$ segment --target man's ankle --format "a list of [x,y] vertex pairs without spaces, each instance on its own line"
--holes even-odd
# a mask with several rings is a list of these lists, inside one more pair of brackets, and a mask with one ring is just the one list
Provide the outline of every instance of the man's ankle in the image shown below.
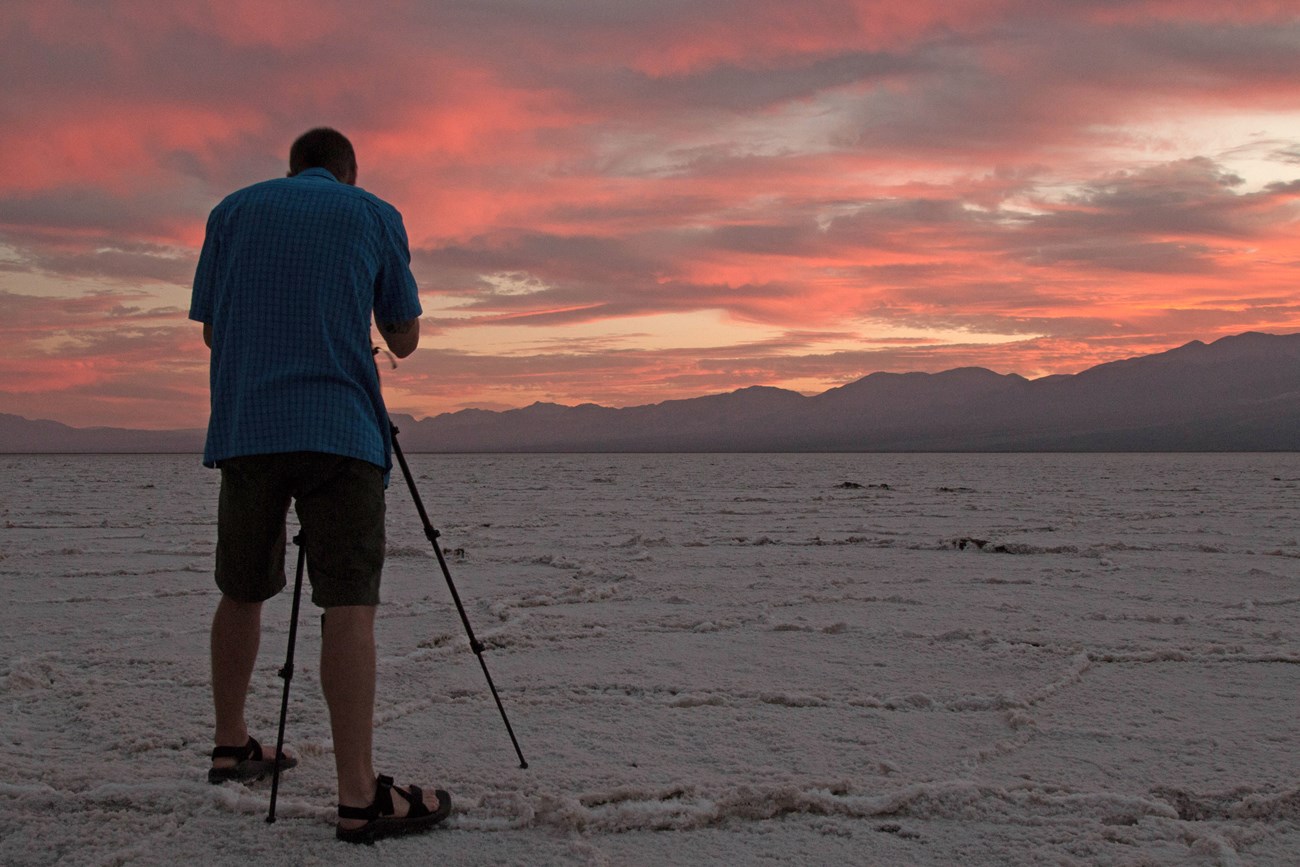
[[346,806],[359,807],[367,807],[374,802],[377,792],[377,776],[373,775],[367,777],[363,775],[345,781],[339,780],[339,803]]
[[216,731],[214,739],[215,745],[221,746],[243,747],[249,739],[250,736],[246,728],[239,729],[220,729]]

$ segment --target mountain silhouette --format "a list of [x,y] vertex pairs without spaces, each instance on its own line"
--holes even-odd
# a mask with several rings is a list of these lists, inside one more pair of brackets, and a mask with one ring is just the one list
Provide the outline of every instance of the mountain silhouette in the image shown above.
[[935,373],[877,373],[811,397],[771,387],[752,387],[725,394],[618,409],[588,404],[572,407],[541,403],[503,412],[468,410],[421,420],[395,418],[404,448],[410,451],[995,451],[1300,450],[1300,335],[1248,333],[1207,344],[1197,341],[1167,352],[1099,365],[1078,374],[1049,376],[1037,380],[970,367]]
[[[1048,376],[1035,380],[971,367],[936,373],[877,373],[813,396],[764,385],[726,393],[625,408],[543,403],[501,412],[471,409],[420,420],[394,414],[406,452],[850,451],[1300,451],[1300,334],[1276,335],[1251,332],[1206,343],[1196,341],[1169,351],[1099,365],[1077,374]],[[0,452],[201,452],[203,430],[137,431],[109,428],[80,428],[0,414]]]
[[140,430],[106,427],[76,428],[58,422],[45,420],[29,420],[16,415],[0,413],[0,453],[202,453],[206,430],[202,429],[172,430]]

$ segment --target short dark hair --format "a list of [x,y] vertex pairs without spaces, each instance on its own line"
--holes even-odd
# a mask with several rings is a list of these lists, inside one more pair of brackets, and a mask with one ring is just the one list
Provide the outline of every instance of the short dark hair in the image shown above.
[[338,180],[343,180],[350,174],[355,174],[357,164],[353,146],[347,138],[336,130],[326,127],[319,127],[302,134],[292,145],[289,158],[289,175],[293,176],[307,169],[318,167],[328,169]]

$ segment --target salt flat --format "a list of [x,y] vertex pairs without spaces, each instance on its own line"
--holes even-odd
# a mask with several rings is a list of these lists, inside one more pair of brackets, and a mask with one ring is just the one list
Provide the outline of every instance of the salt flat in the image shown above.
[[[315,609],[304,603],[287,736],[304,761],[282,778],[277,824],[265,825],[268,784],[208,786],[207,626],[218,595],[210,580],[218,476],[190,456],[0,456],[0,860],[7,864],[485,864],[1288,865],[1300,861],[1300,455],[652,455],[410,456],[416,476],[530,768],[520,769],[399,475],[389,493],[389,557],[381,616],[377,764],[384,773],[452,790],[458,811],[439,832],[359,851],[334,842],[332,750],[315,665],[320,640]],[[268,602],[249,723],[264,743],[275,739],[290,597]]]

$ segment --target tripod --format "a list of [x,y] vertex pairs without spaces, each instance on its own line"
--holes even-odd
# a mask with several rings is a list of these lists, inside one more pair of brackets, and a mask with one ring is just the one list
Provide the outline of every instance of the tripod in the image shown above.
[[484,646],[476,638],[459,595],[453,581],[438,540],[440,532],[432,526],[397,437],[398,429],[390,422],[393,450],[402,471],[409,491],[422,522],[426,538],[430,541],[474,653],[478,659],[487,683],[519,760],[521,769],[529,767],[514,733],[483,656]]
[[[512,728],[483,656],[484,646],[476,638],[466,612],[452,578],[438,540],[440,533],[432,525],[416,486],[410,469],[398,440],[399,429],[389,419],[389,427],[393,452],[401,469],[408,489],[423,525],[424,532],[433,549],[473,651],[477,657],[487,683],[520,763],[520,768],[525,770],[528,766]],[[392,354],[373,345],[371,355],[377,358],[382,350],[387,354],[394,370],[398,364]]]
[[[414,479],[397,439],[398,429],[390,423],[393,450],[423,525],[425,535],[431,543],[473,651],[477,657],[494,700],[520,763],[519,767],[525,770],[528,766],[484,659],[484,645],[476,638],[438,542],[440,534],[432,525],[415,484]],[[282,754],[290,685],[293,675],[293,662],[305,559],[304,534],[298,533],[293,540],[299,547],[292,609],[285,663],[278,675],[284,680],[276,750],[277,760],[274,764],[269,808],[266,823],[274,823],[277,798],[280,763],[277,758]]]

